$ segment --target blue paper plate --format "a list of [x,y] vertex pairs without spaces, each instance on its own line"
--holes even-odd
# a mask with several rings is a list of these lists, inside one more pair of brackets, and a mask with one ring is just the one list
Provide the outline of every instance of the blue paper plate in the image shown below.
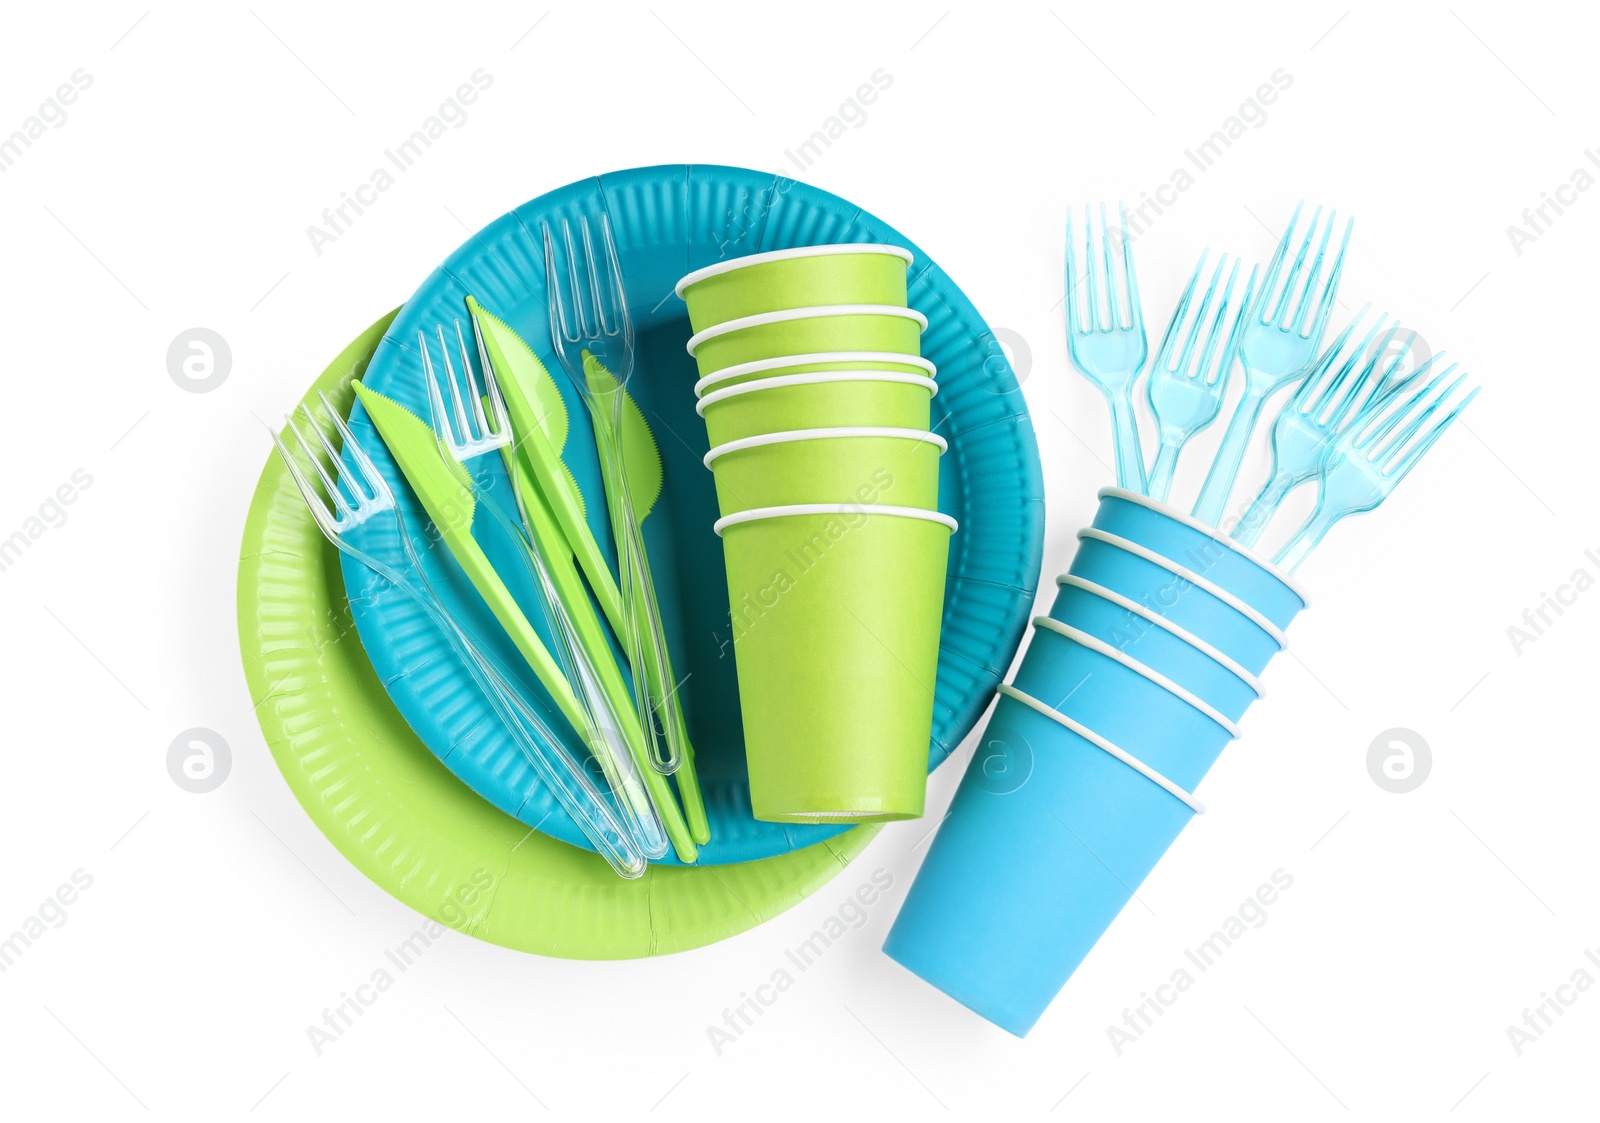
[[[672,165],[609,173],[550,192],[504,216],[471,238],[422,284],[393,322],[364,377],[367,384],[427,417],[416,335],[462,318],[468,293],[509,323],[545,358],[567,398],[570,426],[566,458],[586,496],[596,537],[608,543],[600,478],[585,408],[551,357],[538,229],[546,221],[610,213],[639,343],[631,387],[654,433],[663,458],[665,489],[643,528],[687,712],[713,836],[699,858],[706,865],[750,861],[782,854],[838,834],[846,827],[758,823],[751,814],[720,541],[711,529],[718,514],[712,477],[700,462],[709,444],[696,412],[687,312],[671,288],[686,273],[716,261],[768,250],[835,242],[887,242],[910,248],[909,304],[929,317],[922,353],[939,368],[934,428],[950,442],[941,464],[940,507],[961,522],[952,539],[930,751],[930,769],[944,760],[975,724],[1014,656],[1029,615],[1042,554],[1043,492],[1035,439],[1021,391],[995,336],[955,284],[906,237],[847,201],[796,181],[731,167]],[[539,781],[438,635],[405,597],[376,588],[368,571],[345,560],[345,582],[360,639],[400,712],[420,738],[459,778],[495,807],[558,839],[587,848],[583,835]],[[445,559],[428,552],[423,562],[453,611],[480,624],[481,634],[497,636],[506,667],[521,663],[470,586],[451,577]],[[427,524],[358,403],[351,421],[395,490],[414,536]],[[480,541],[538,627],[536,598],[492,525],[479,527]]]

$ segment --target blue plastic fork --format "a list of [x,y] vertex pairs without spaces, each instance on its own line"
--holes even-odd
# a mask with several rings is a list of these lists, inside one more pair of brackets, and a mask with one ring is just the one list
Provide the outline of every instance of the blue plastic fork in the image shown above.
[[1267,398],[1304,375],[1317,356],[1326,324],[1334,303],[1353,224],[1347,220],[1341,241],[1323,282],[1322,268],[1337,215],[1330,212],[1307,273],[1306,265],[1323,210],[1317,206],[1294,259],[1285,272],[1285,262],[1302,209],[1302,203],[1295,210],[1272,259],[1241,338],[1240,353],[1246,372],[1245,387],[1192,513],[1199,521],[1218,526]]
[[[1168,496],[1182,448],[1194,435],[1209,426],[1219,414],[1230,371],[1234,363],[1245,319],[1244,312],[1250,307],[1258,273],[1253,268],[1239,302],[1232,300],[1240,262],[1236,258],[1215,308],[1212,303],[1229,259],[1226,253],[1219,259],[1186,335],[1181,332],[1204,270],[1207,255],[1203,253],[1170,321],[1151,370],[1146,389],[1148,401],[1157,426],[1159,444],[1146,491],[1150,499],[1163,500]],[[1174,354],[1182,335],[1181,353]]]
[[[1118,485],[1126,489],[1144,490],[1144,468],[1133,404],[1133,387],[1148,358],[1148,344],[1140,304],[1125,208],[1119,206],[1123,264],[1120,282],[1116,272],[1105,206],[1100,204],[1100,241],[1097,250],[1092,213],[1085,206],[1084,265],[1080,275],[1070,208],[1066,225],[1065,285],[1068,348],[1072,364],[1105,395],[1111,411],[1114,432]],[[1118,291],[1125,285],[1127,313],[1124,317]],[[1096,257],[1102,262],[1097,272]]]
[[[1230,534],[1243,545],[1253,546],[1290,491],[1318,476],[1328,448],[1345,429],[1362,421],[1365,408],[1379,400],[1405,358],[1406,348],[1402,348],[1380,374],[1377,369],[1400,327],[1396,320],[1376,346],[1373,342],[1389,318],[1381,315],[1352,347],[1348,344],[1370,308],[1364,307],[1325,350],[1275,420],[1271,436],[1272,462],[1271,475]],[[1418,375],[1432,363],[1432,357],[1414,373]]]
[[1380,393],[1356,424],[1349,427],[1328,447],[1321,470],[1317,504],[1312,515],[1275,555],[1274,562],[1292,573],[1340,519],[1373,510],[1386,498],[1478,394],[1478,387],[1458,398],[1465,371],[1446,384],[1444,380],[1456,368],[1453,364],[1413,390],[1420,378],[1421,370]]

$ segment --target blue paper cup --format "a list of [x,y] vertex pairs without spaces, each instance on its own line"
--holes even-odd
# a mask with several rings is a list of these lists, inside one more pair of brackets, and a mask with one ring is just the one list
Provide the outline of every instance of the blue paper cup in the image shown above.
[[1255,677],[1279,648],[1283,630],[1306,600],[1285,576],[1172,509],[1109,488],[1046,618],[1041,618],[1014,681],[1006,686],[945,820],[884,946],[886,954],[996,1025],[1020,1036],[1026,1034],[1201,805],[1192,793],[1232,736],[1259,687]]
[[1259,674],[1282,646],[1282,628],[1241,599],[1183,565],[1128,539],[1091,527],[1079,532],[1079,547],[1067,574],[1105,588],[1176,624],[1228,656],[1253,674]]
[[[1002,695],[973,759],[988,766],[969,768],[885,944],[884,953],[987,1020],[1019,1037],[1026,1035],[1173,840],[1195,813],[1191,807],[1096,744],[1012,698]],[[1015,762],[1004,770],[994,767],[996,761]]]
[[1101,502],[1092,527],[1145,547],[1178,563],[1250,605],[1282,630],[1306,604],[1306,596],[1293,579],[1233,540],[1176,509],[1123,488],[1103,488],[1098,494]]
[[1063,574],[1051,616],[1035,619],[1035,627],[1073,627],[1135,660],[1210,704],[1235,723],[1263,691],[1257,677],[1215,648],[1156,613],[1141,610],[1137,604],[1089,582]]

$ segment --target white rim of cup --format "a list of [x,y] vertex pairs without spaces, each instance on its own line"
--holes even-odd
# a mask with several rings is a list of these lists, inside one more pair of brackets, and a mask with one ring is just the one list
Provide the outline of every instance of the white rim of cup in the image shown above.
[[1012,699],[1061,725],[1142,775],[1190,807],[1197,814],[1205,814],[1205,806],[1193,795],[1107,739],[1073,719],[1009,684],[1000,684],[996,692]]
[[1229,733],[1231,740],[1240,737],[1238,726],[1214,707],[1172,680],[1102,640],[1049,616],[1036,616],[1032,621],[1033,628],[1049,631],[1098,654],[1115,661],[1171,694]]
[[1290,575],[1246,546],[1189,515],[1144,495],[1121,488],[1108,486],[1100,489],[1096,498],[1111,496],[1147,508],[1208,536],[1266,571],[1281,582],[1300,598],[1304,607],[1309,607],[1311,602],[1309,593]]
[[876,362],[915,366],[925,369],[931,379],[938,371],[932,362],[920,356],[903,355],[891,352],[821,352],[756,360],[725,368],[699,379],[694,388],[697,397],[703,394],[707,387],[719,382],[764,370],[796,365],[813,365],[838,362]]
[[760,446],[801,441],[858,437],[872,437],[905,439],[936,445],[941,456],[948,450],[948,443],[943,437],[930,431],[892,427],[854,426],[790,430],[759,434],[726,442],[709,450],[702,460],[709,470],[715,460],[726,454]]
[[914,259],[914,253],[902,247],[878,243],[842,243],[774,250],[726,260],[694,271],[686,275],[675,284],[674,292],[680,299],[688,287],[710,277],[744,268],[782,260],[818,256],[855,254],[890,255],[901,258],[908,268]]
[[939,511],[901,506],[840,503],[781,505],[752,509],[723,516],[714,523],[713,530],[720,537],[726,528],[748,522],[791,516],[822,514],[870,514],[913,519],[932,522],[945,526],[954,534],[960,527],[956,519]]
[[1280,651],[1287,648],[1286,637],[1281,629],[1256,609],[1230,592],[1191,570],[1152,550],[1122,537],[1090,527],[1079,530],[1077,538],[1096,540],[1139,557],[1168,571],[1208,593],[1243,615],[1272,638]]
[[811,306],[760,313],[723,322],[706,328],[692,336],[686,345],[689,354],[693,357],[699,345],[709,339],[744,329],[793,320],[851,315],[877,315],[913,320],[919,324],[919,330],[925,331],[928,326],[927,317],[914,309],[892,305],[856,304]]
[[1120,607],[1165,631],[1192,647],[1244,682],[1258,699],[1264,697],[1264,688],[1256,676],[1225,654],[1199,637],[1148,608],[1125,596],[1101,585],[1067,573],[1057,577],[1056,585],[1076,588]]
[[748,393],[795,386],[844,382],[871,382],[908,384],[926,388],[932,398],[938,393],[938,385],[933,379],[923,376],[891,371],[851,370],[816,372],[779,376],[739,384],[716,391],[697,401],[696,412],[702,416],[709,405]]

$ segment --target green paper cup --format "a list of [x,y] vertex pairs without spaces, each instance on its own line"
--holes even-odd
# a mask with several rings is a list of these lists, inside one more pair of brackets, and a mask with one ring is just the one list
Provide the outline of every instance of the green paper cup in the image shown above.
[[932,510],[937,508],[939,460],[947,445],[943,437],[925,430],[858,426],[763,433],[712,447],[703,460],[714,473],[720,511],[723,515],[775,506],[822,503],[895,506]]
[[751,255],[714,264],[687,275],[675,285],[675,293],[687,303],[692,329],[697,332],[716,324],[765,312],[821,305],[867,304],[905,306],[907,301],[907,269],[913,257],[911,251],[894,246],[875,244],[842,244],[794,248]]
[[920,817],[923,811],[949,537],[957,524],[941,513],[904,508],[814,504],[743,512],[719,520],[715,527],[724,540],[733,640],[754,816],[774,822],[870,822]]
[[923,375],[931,379],[936,375],[936,367],[932,362],[919,356],[888,352],[842,351],[779,356],[729,366],[699,379],[694,387],[697,397],[708,396],[717,390],[753,381],[804,373],[820,373],[840,371],[874,371]]
[[688,342],[689,353],[694,356],[702,377],[731,366],[762,359],[824,351],[876,351],[918,356],[921,332],[927,327],[926,317],[912,309],[887,305],[856,304],[810,307],[763,313],[721,323],[697,332]]
[[874,426],[927,430],[931,423],[931,397],[938,391],[936,382],[920,374],[865,370],[806,373],[754,380],[713,391],[697,402],[697,411],[705,420],[710,442],[714,446],[745,437],[786,430],[857,426]]

